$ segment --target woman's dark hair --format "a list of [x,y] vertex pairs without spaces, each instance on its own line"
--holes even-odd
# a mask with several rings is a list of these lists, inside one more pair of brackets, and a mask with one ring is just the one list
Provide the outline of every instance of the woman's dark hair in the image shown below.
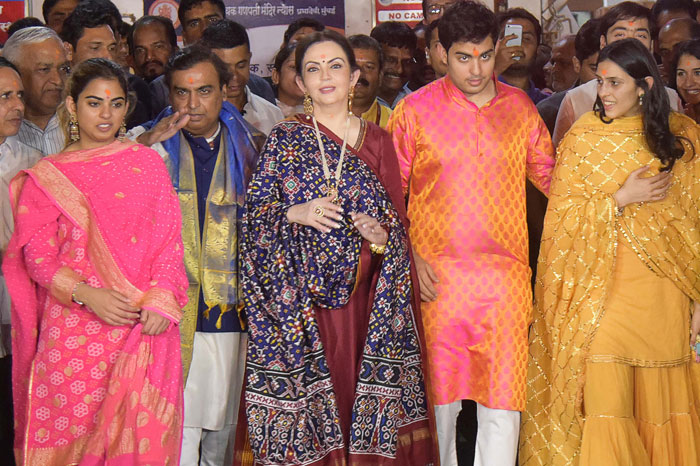
[[220,86],[225,86],[231,79],[231,73],[223,61],[215,54],[211,50],[196,44],[174,52],[165,67],[164,77],[167,87],[171,89],[173,73],[177,71],[184,71],[192,68],[200,63],[210,63],[214,68],[218,77]]
[[275,56],[273,63],[274,69],[279,73],[281,73],[282,67],[285,61],[293,54],[297,46],[297,42],[285,46],[280,49]]
[[673,89],[677,90],[677,76],[678,64],[682,55],[691,55],[700,61],[700,39],[695,39],[682,42],[674,47],[674,57],[669,75],[672,79],[670,84]]
[[[599,55],[598,64],[609,59],[622,69],[635,80],[635,84],[644,91],[644,95],[642,107],[642,118],[646,142],[649,148],[662,163],[664,171],[671,170],[676,160],[682,158],[685,152],[682,141],[687,139],[673,134],[669,126],[670,106],[668,96],[654,58],[644,45],[636,39],[632,38],[614,42],[603,49]],[[597,95],[594,108],[603,122],[608,123],[613,121],[606,118],[601,99]],[[645,78],[653,77],[653,85],[650,89]]]
[[499,30],[496,15],[488,8],[482,4],[474,1],[461,1],[454,4],[447,9],[441,19],[438,34],[441,45],[448,51],[453,44],[457,42],[465,42],[480,43],[490,36],[495,46],[498,38]]
[[318,32],[325,30],[325,25],[319,21],[315,19],[306,17],[302,17],[294,21],[289,25],[284,34],[283,39],[283,46],[288,45],[293,35],[299,30],[303,28],[311,28]]
[[[97,79],[116,80],[123,91],[129,106],[130,111],[133,107],[134,99],[133,95],[129,93],[128,87],[127,76],[121,67],[113,61],[102,58],[92,58],[82,62],[73,68],[70,76],[66,84],[66,96],[70,96],[77,104],[79,96],[91,82]],[[65,105],[61,105],[58,112],[59,120],[66,136],[66,141],[70,141],[68,133],[68,124],[70,117]]]
[[323,31],[313,33],[304,37],[297,45],[295,53],[295,65],[298,75],[302,77],[302,70],[303,58],[310,47],[315,44],[325,42],[333,42],[340,46],[346,55],[351,70],[358,69],[353,51],[347,39],[342,35],[332,30],[328,29]]

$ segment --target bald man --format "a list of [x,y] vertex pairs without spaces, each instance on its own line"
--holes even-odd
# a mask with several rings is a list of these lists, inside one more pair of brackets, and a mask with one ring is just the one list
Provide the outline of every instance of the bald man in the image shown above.
[[553,47],[552,54],[549,63],[545,66],[549,68],[552,78],[552,89],[555,93],[567,90],[572,87],[578,78],[578,74],[574,66],[573,59],[575,55],[575,35],[568,35],[556,42]]
[[661,73],[666,83],[670,83],[671,77],[669,75],[674,57],[674,47],[680,43],[688,40],[700,38],[700,24],[693,19],[689,18],[678,18],[670,21],[663,26],[659,32],[658,41],[659,54],[660,54],[662,61]]

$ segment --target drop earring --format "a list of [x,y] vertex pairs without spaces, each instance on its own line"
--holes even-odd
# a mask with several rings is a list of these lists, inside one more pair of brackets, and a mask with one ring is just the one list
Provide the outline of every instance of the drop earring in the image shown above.
[[353,115],[352,109],[352,105],[354,98],[354,87],[350,89],[348,96],[348,115]]
[[304,108],[304,113],[307,115],[312,115],[313,113],[314,108],[313,107],[313,103],[309,94],[305,93],[303,104]]
[[120,142],[124,142],[126,138],[126,126],[125,121],[123,121],[120,127],[118,134],[118,139]]
[[640,106],[644,106],[643,105],[645,94],[643,93],[644,94],[640,94],[638,100]]
[[71,142],[76,142],[80,140],[79,128],[76,116],[71,114],[69,125],[69,135]]

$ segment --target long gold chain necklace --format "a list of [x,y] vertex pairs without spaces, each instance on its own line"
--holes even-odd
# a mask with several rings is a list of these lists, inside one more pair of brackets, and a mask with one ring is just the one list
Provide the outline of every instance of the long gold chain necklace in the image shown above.
[[317,122],[315,116],[312,116],[316,137],[318,142],[321,155],[324,176],[328,190],[328,195],[332,197],[332,201],[334,202],[338,200],[338,192],[343,165],[350,125],[350,117],[349,114],[346,120],[344,136],[342,142],[340,157],[335,171],[334,178],[335,183],[332,182],[330,170],[326,158],[325,150]]

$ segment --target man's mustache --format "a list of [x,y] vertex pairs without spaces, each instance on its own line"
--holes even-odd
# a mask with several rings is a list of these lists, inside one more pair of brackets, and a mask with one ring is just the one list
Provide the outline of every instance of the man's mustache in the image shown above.
[[370,83],[364,78],[360,77],[357,82],[357,85],[368,87],[370,86]]

